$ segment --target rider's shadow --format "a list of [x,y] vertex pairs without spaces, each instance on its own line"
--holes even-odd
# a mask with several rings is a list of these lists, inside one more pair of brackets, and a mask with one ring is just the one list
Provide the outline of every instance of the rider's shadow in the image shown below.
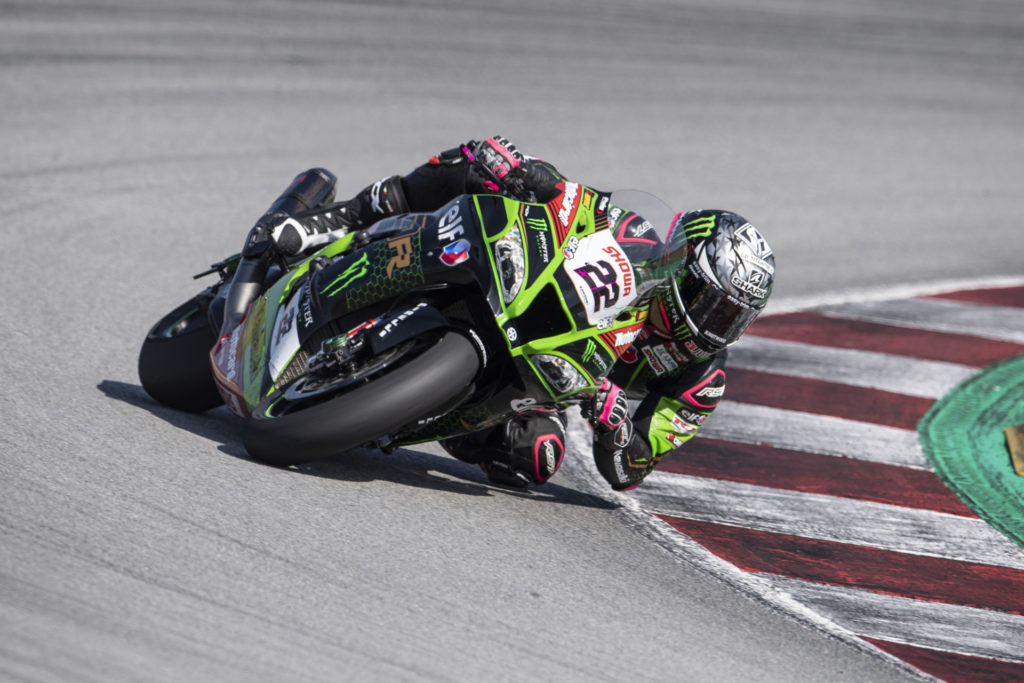
[[[477,496],[509,495],[554,503],[611,509],[618,505],[601,498],[553,483],[525,490],[497,486],[490,483],[480,468],[447,456],[410,448],[401,448],[387,455],[375,450],[355,449],[335,459],[309,463],[286,469],[292,472],[349,482],[390,481],[398,484]],[[217,449],[228,455],[251,462],[254,467],[267,467],[252,460],[241,444],[241,422],[223,407],[197,414],[178,411],[159,404],[144,391],[141,386],[112,380],[103,380],[96,387],[107,396],[144,410],[178,428],[188,431],[218,443]]]

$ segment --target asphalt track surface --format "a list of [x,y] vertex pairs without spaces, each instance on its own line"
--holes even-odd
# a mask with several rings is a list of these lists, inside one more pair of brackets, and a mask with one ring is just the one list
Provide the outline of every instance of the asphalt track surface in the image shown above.
[[567,463],[556,482],[527,495],[493,488],[473,469],[427,448],[384,456],[369,452],[291,472],[254,465],[241,448],[238,424],[223,409],[194,418],[156,406],[138,386],[134,361],[147,326],[194,290],[190,275],[236,249],[247,228],[298,170],[320,164],[337,171],[343,195],[465,139],[500,132],[589,185],[645,188],[676,205],[732,208],[759,224],[774,245],[780,270],[775,306],[850,291],[1020,272],[1024,22],[1016,2],[667,2],[365,3],[37,1],[0,4],[0,211],[3,240],[0,406],[0,679],[33,681],[194,680],[905,680],[914,674],[747,597],[687,561],[594,482],[586,455]]

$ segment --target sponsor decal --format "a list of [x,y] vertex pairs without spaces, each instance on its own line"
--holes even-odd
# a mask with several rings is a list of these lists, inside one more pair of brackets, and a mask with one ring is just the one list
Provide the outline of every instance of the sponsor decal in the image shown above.
[[618,207],[612,207],[608,215],[608,220],[610,225],[615,226],[621,217],[623,213],[622,209]]
[[460,239],[452,244],[446,245],[443,249],[441,256],[441,261],[448,266],[455,266],[469,259],[469,255],[470,243],[464,239]]
[[359,325],[349,330],[346,334],[347,339],[351,339],[363,331],[370,329],[376,325],[380,320],[379,318],[366,321]]
[[609,199],[607,195],[601,197],[596,210],[597,213],[603,213],[606,209],[608,205]]
[[390,279],[394,270],[408,267],[411,263],[412,244],[411,240],[411,236],[406,236],[388,240],[388,247],[395,250],[395,253],[390,260],[386,268],[386,275]]
[[634,231],[633,237],[639,237],[643,235],[652,229],[653,229],[653,225],[648,221],[644,220],[638,228]]
[[660,362],[653,350],[649,347],[646,347],[641,350],[651,367],[657,375],[661,375],[665,373],[665,369]]
[[563,255],[566,260],[570,260],[574,258],[576,252],[579,246],[579,240],[576,236],[571,236],[567,239],[566,245],[563,249]]
[[550,439],[543,442],[544,457],[546,472],[553,473],[555,469],[555,448],[553,443]]
[[727,340],[724,338],[707,330],[704,330],[703,334],[714,341],[724,346],[727,344]]
[[622,462],[622,458],[623,452],[620,450],[613,455],[613,461],[615,472],[621,483],[626,483],[630,481],[629,477],[624,468]]
[[438,239],[445,241],[454,241],[464,232],[464,228],[462,224],[462,217],[460,211],[460,205],[456,204],[441,218],[438,224]]
[[653,348],[653,350],[658,356],[659,360],[665,368],[667,373],[676,369],[678,365],[667,350],[664,345],[660,345]]
[[588,322],[599,328],[608,327],[616,316],[628,307],[636,297],[632,264],[607,230],[586,236],[579,240],[571,256],[564,262],[563,267],[576,288],[584,307]]
[[747,279],[742,279],[737,275],[733,275],[730,283],[742,291],[755,297],[763,299],[767,296],[767,290],[759,285],[763,283],[766,277],[764,272],[759,270],[749,270]]
[[515,327],[509,327],[506,331],[507,337],[509,341],[514,343],[518,338],[518,333]]
[[688,403],[701,409],[712,409],[718,404],[720,397],[724,394],[725,372],[721,369],[714,369],[708,377],[696,385],[680,393],[680,398]]
[[681,365],[686,365],[690,360],[678,347],[674,342],[670,342],[664,345],[675,361]]
[[296,310],[290,301],[289,304],[284,310],[280,317],[273,339],[273,345],[279,344],[286,334],[292,330],[296,317]]
[[697,346],[692,340],[687,340],[684,344],[684,346],[687,350],[694,358],[699,359],[707,357],[711,355]]
[[677,435],[674,433],[667,433],[665,436],[668,441],[675,447],[679,447],[683,446],[685,442]]
[[634,324],[629,327],[612,332],[604,333],[601,336],[605,343],[612,347],[616,357],[621,356],[633,343],[640,334],[643,327],[643,322]]
[[616,332],[614,336],[614,346],[618,347],[621,346],[628,346],[632,344],[639,335],[641,328],[637,327],[637,328]]
[[672,424],[677,433],[693,433],[697,431],[697,426],[686,422],[682,418],[677,415],[674,415],[672,420]]
[[300,309],[302,318],[302,323],[305,328],[308,328],[312,326],[314,322],[313,314],[311,308],[311,297],[308,290],[303,292],[300,305]]
[[539,249],[543,262],[546,264],[550,262],[551,254],[549,246],[547,234],[544,232],[537,233],[537,237],[539,245]]
[[238,348],[243,325],[239,324],[233,331],[228,341],[228,345],[226,365],[227,367],[226,375],[227,379],[234,381],[237,375],[237,360]]
[[592,206],[594,197],[594,193],[589,190],[585,190],[583,194],[582,204],[585,209],[590,210]]
[[708,416],[704,414],[692,412],[685,409],[680,409],[677,414],[682,419],[687,422],[698,426],[704,423]]
[[579,191],[579,184],[574,182],[566,182],[560,207],[556,215],[564,227],[568,227],[571,223],[578,205]]
[[321,293],[329,296],[333,296],[356,280],[364,276],[368,272],[369,262],[367,253],[363,252],[358,260],[349,265],[343,273],[337,277],[329,284],[322,289]]
[[756,266],[764,270],[768,273],[774,275],[774,266],[762,259],[741,249],[740,252],[741,258],[748,264]]
[[621,425],[617,430],[613,441],[616,446],[623,449],[627,447],[632,440],[633,432],[632,422],[627,420],[621,424]]
[[386,323],[384,327],[378,332],[378,337],[382,338],[394,330],[401,322],[414,314],[418,310],[428,305],[424,302],[421,302],[412,308],[407,310],[396,316]]
[[755,226],[748,222],[736,230],[735,234],[750,251],[753,256],[763,259],[773,254],[772,250],[767,242]]
[[546,232],[548,231],[548,225],[547,221],[539,217],[533,217],[527,216],[525,219],[525,223],[527,228],[534,230]]
[[724,386],[713,387],[711,386],[706,386],[695,394],[698,396],[712,398],[717,398],[723,395],[725,390]]
[[296,323],[301,309],[301,303],[309,303],[309,298],[301,290],[290,299],[286,307],[279,308],[275,324],[275,331],[271,338],[271,344],[269,355],[269,370],[272,378],[277,379],[300,346],[299,334]]

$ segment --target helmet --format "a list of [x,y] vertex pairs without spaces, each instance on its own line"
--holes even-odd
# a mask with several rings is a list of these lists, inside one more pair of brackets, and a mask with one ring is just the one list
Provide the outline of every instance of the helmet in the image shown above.
[[737,214],[715,210],[700,210],[676,215],[667,238],[663,265],[675,267],[669,289],[660,296],[671,332],[696,359],[710,356],[736,341],[765,306],[772,290],[774,278],[774,260],[772,249],[756,227]]

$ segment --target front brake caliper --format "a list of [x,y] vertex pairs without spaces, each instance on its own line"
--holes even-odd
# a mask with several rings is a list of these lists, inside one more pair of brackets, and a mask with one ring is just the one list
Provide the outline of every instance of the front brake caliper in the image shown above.
[[319,351],[308,359],[307,368],[310,375],[321,380],[326,380],[343,375],[353,374],[357,369],[355,358],[365,343],[363,335],[359,334],[350,337],[346,334],[328,339],[323,342]]

